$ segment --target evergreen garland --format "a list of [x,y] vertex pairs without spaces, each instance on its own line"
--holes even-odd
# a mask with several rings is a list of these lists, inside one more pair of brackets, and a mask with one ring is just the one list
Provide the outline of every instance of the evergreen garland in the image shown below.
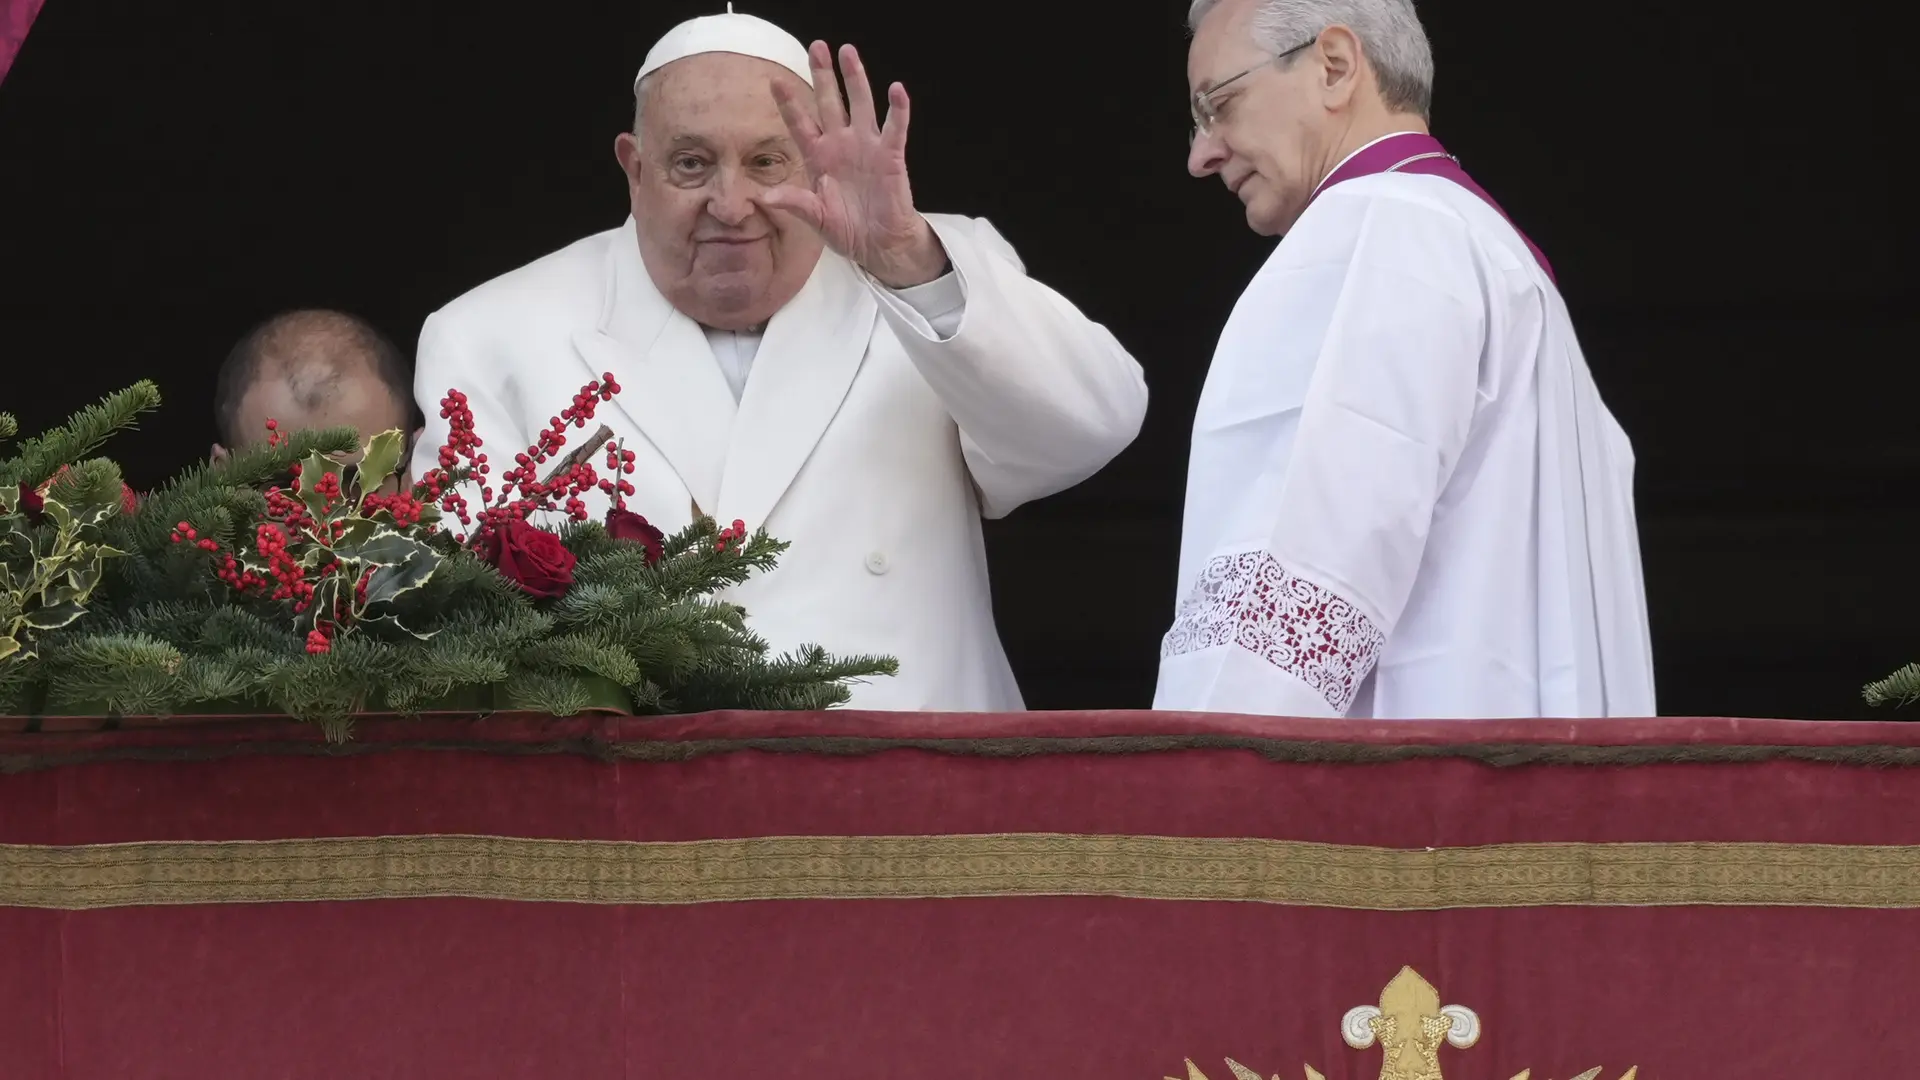
[[[181,715],[282,713],[322,725],[332,739],[346,738],[356,713],[513,709],[567,716],[592,708],[640,715],[721,709],[818,710],[845,703],[852,680],[897,672],[891,657],[835,657],[814,646],[778,656],[748,626],[746,611],[711,595],[773,568],[786,543],[701,519],[656,546],[614,537],[598,522],[573,521],[555,531],[574,561],[570,586],[558,597],[536,597],[491,565],[482,550],[434,527],[434,507],[369,494],[399,465],[398,432],[373,437],[358,468],[340,466],[332,457],[358,448],[351,429],[293,433],[184,472],[134,506],[113,461],[86,456],[159,402],[158,390],[144,381],[76,414],[66,425],[19,445],[0,470],[0,714]],[[300,556],[321,587],[307,602],[269,592],[275,561],[259,535],[298,499],[336,532],[333,546],[306,545]],[[441,470],[427,496],[469,477],[463,468]],[[290,494],[270,485],[291,474],[301,478]],[[0,413],[0,439],[17,432],[13,418]],[[315,490],[342,490],[328,503]]]

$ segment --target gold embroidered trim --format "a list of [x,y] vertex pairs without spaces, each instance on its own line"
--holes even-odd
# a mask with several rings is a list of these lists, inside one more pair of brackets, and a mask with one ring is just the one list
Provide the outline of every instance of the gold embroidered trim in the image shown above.
[[77,910],[124,906],[451,897],[602,904],[691,904],[756,900],[1082,896],[1265,903],[1387,912],[1489,907],[1731,905],[1920,909],[1920,847],[1742,843],[1528,844],[1410,850],[1269,840],[1042,834],[778,837],[676,842],[583,841],[459,835],[297,839],[257,842],[162,842],[68,846],[0,845],[0,906]]

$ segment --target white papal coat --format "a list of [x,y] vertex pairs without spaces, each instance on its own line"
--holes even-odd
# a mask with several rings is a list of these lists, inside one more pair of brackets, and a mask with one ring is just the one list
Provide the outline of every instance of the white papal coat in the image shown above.
[[[431,315],[422,327],[415,390],[428,421],[413,462],[416,477],[434,466],[449,428],[437,404],[451,387],[465,392],[490,460],[506,466],[589,379],[611,371],[623,390],[596,415],[639,456],[629,506],[669,533],[690,524],[695,505],[723,523],[739,519],[792,544],[776,569],[720,596],[746,607],[750,626],[780,652],[813,642],[837,654],[892,654],[901,672],[854,687],[851,706],[872,709],[1016,710],[1023,704],[994,625],[980,521],[1076,484],[1104,466],[1137,435],[1148,401],[1141,368],[1115,338],[1056,292],[1029,277],[1012,247],[983,219],[928,214],[965,296],[956,331],[943,336],[913,307],[845,259],[826,251],[805,287],[769,321],[738,404],[701,327],[662,297],[642,264],[632,219],[483,284]],[[599,519],[608,500],[596,492],[588,508]],[[594,429],[572,431],[574,446]]]

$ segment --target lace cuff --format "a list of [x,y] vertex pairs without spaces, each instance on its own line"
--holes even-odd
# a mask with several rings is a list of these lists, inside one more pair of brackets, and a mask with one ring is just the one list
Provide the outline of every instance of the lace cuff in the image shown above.
[[1344,716],[1360,685],[1375,666],[1385,637],[1351,601],[1292,573],[1266,551],[1217,556],[1208,563],[1181,604],[1161,649],[1163,659],[1225,645],[1237,646],[1257,656],[1321,695],[1337,713]]

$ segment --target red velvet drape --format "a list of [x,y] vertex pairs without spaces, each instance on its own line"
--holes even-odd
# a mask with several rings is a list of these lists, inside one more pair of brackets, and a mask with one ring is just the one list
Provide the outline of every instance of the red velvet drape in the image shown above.
[[1920,989],[1920,727],[1751,721],[1334,724],[1141,714],[914,716],[849,714],[636,720],[518,718],[364,726],[347,752],[329,752],[293,725],[266,723],[68,735],[0,734],[0,1078],[266,1077],[1185,1077],[1189,1057],[1213,1080],[1230,1079],[1229,1057],[1267,1077],[1375,1080],[1383,1049],[1348,1046],[1340,1022],[1350,1007],[1374,1005],[1403,966],[1481,1020],[1476,1044],[1435,1050],[1451,1080],[1564,1079],[1601,1065],[1600,1079],[1787,1078],[1906,1075],[1920,1048],[1909,1005]]

